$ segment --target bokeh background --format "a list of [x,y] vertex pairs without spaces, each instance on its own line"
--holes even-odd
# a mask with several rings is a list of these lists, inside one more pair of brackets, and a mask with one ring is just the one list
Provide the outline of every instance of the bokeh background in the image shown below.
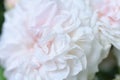
[[[116,77],[114,76],[119,74],[119,68],[117,62],[116,57],[114,56],[112,51],[113,47],[112,46],[110,53],[108,57],[102,61],[99,65],[99,72],[97,72],[94,79],[92,80],[112,80]],[[4,0],[0,0],[0,36],[2,33],[2,26],[5,20],[4,19],[4,14],[5,10],[4,5]],[[0,65],[0,80],[6,80],[4,77],[4,70]],[[119,78],[118,80],[120,80]]]
[[[4,6],[4,0],[0,0],[0,34],[1,36],[3,22],[4,22],[4,16],[3,16],[5,11]],[[4,70],[0,65],[0,80],[6,80],[3,75],[4,75]]]

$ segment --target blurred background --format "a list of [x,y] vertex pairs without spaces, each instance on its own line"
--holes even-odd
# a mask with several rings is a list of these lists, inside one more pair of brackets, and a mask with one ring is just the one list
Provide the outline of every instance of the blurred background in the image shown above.
[[[4,8],[4,0],[0,0],[0,34],[1,36],[3,22],[4,22],[4,15],[3,17],[5,9]],[[6,80],[3,75],[4,75],[3,71],[4,73],[4,69],[0,66],[0,80]]]
[[[112,46],[110,53],[108,57],[102,61],[99,65],[99,72],[97,72],[94,79],[92,80],[114,80],[116,74],[117,76],[119,74],[119,70],[116,58],[113,54],[112,49],[113,48]],[[0,0],[0,36],[2,33],[2,27],[4,20],[4,14],[5,10],[4,5],[4,0]],[[4,77],[4,70],[0,65],[0,80],[6,80]],[[120,80],[120,78],[119,78],[115,80]]]

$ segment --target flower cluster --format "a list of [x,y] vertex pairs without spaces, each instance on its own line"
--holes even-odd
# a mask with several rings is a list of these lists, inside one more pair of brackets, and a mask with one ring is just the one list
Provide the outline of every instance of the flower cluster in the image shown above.
[[96,0],[19,0],[19,2],[16,0],[12,3],[13,8],[5,12],[5,21],[3,27],[3,31],[0,42],[0,56],[1,64],[5,69],[5,75],[8,80],[88,80],[89,76],[93,76],[98,70],[98,65],[108,54],[112,45],[119,50],[116,53],[116,55],[120,55],[118,54],[120,47],[120,36],[119,38],[120,32],[120,13],[119,11],[120,7],[119,0],[100,0],[102,1]]

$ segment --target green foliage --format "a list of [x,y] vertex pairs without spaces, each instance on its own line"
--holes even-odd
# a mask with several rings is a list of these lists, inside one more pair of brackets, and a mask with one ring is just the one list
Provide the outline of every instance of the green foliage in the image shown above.
[[[0,34],[1,32],[4,19],[3,15],[4,11],[4,9],[3,0],[0,0]],[[6,80],[3,73],[4,73],[4,69],[0,66],[0,80]]]
[[0,69],[0,80],[6,80],[3,74],[4,72],[4,70],[1,66]]
[[3,0],[0,0],[0,34],[1,32],[4,19],[3,12],[4,14],[4,7]]

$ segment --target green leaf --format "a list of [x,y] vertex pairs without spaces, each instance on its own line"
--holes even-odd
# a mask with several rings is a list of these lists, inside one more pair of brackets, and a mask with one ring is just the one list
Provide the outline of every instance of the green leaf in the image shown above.
[[1,33],[2,27],[4,20],[4,15],[3,17],[4,14],[4,10],[5,12],[3,1],[5,0],[0,0],[0,35]]
[[4,76],[4,70],[0,65],[0,80],[6,80]]

